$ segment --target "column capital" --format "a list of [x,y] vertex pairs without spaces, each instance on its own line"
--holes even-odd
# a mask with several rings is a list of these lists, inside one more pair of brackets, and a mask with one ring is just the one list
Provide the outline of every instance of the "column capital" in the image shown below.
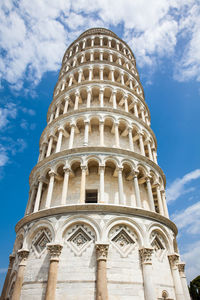
[[70,123],[70,127],[76,127],[76,123],[75,122],[71,122],[73,123]]
[[139,172],[138,170],[134,170],[132,173],[134,178],[135,176],[137,179]]
[[185,269],[185,263],[184,262],[180,262],[179,264],[178,262],[178,269],[180,273],[184,273]]
[[87,88],[87,93],[91,93],[92,92],[92,88],[90,87]]
[[128,98],[128,94],[126,93],[124,93],[123,96],[124,99],[127,99]]
[[19,249],[17,253],[20,260],[20,265],[26,265],[26,261],[28,257],[29,253],[29,250],[27,249]]
[[71,172],[71,168],[68,166],[64,166],[66,167],[63,167],[64,172],[69,172],[70,173]]
[[99,171],[105,171],[105,165],[99,165]]
[[79,68],[78,73],[83,73],[83,71],[84,70],[80,69]]
[[87,166],[85,165],[81,165],[80,168],[81,166],[81,170],[85,170],[86,171],[87,170]]
[[56,176],[57,174],[54,170],[50,170],[48,173],[50,177],[52,176]]
[[50,255],[50,260],[53,261],[58,261],[59,259],[59,257],[61,253],[63,246],[60,244],[48,243],[47,245],[47,249]]
[[101,243],[96,243],[96,254],[97,260],[107,260],[107,259],[109,244]]
[[78,90],[76,90],[75,93],[76,96],[80,96],[80,91]]
[[14,254],[10,254],[9,257],[9,264],[8,268],[12,269],[15,258],[15,255]]
[[132,126],[128,126],[128,131],[131,131],[132,133],[133,127]]
[[139,249],[140,256],[142,264],[152,264],[152,256],[154,249],[152,248],[143,248]]
[[117,90],[115,89],[112,90],[112,95],[117,93]]
[[91,122],[89,121],[91,120],[88,119],[84,120],[85,125],[86,124],[89,124]]
[[59,133],[60,131],[64,132],[64,128],[61,126],[59,126],[58,131]]
[[74,76],[75,75],[71,73],[70,75],[69,73],[69,78],[73,78]]
[[69,95],[65,95],[64,98],[65,101],[69,101],[69,97],[70,99]]
[[179,262],[179,255],[175,253],[175,254],[168,255],[168,258],[171,265],[173,267],[177,266],[177,265]]
[[100,93],[104,93],[104,87],[100,87],[99,91]]
[[118,172],[122,172],[123,171],[123,167],[118,167],[117,170]]

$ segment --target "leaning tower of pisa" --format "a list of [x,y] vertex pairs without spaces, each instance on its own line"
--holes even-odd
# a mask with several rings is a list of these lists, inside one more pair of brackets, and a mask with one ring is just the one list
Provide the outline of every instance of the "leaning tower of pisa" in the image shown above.
[[103,28],[94,28],[86,31],[68,47],[64,56],[59,77],[47,115],[47,125],[40,138],[40,152],[38,161],[30,175],[30,193],[25,215],[16,225],[16,239],[3,289],[1,299],[22,300],[36,300],[40,299],[53,300],[154,300],[159,299],[190,300],[184,270],[185,265],[180,259],[176,242],[177,227],[169,218],[165,195],[165,177],[157,162],[157,147],[156,138],[150,126],[150,113],[144,98],[144,94],[136,66],[135,57],[127,44],[111,31]]

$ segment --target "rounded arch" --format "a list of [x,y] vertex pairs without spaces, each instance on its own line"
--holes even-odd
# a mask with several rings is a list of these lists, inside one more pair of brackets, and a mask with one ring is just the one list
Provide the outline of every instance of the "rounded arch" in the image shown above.
[[172,246],[172,238],[171,240],[170,236],[164,226],[157,223],[152,223],[148,226],[148,230],[147,228],[149,242],[150,242],[150,238],[152,233],[154,232],[160,234],[164,240],[168,251],[171,252],[172,252],[172,249],[173,251],[171,244]]
[[53,242],[55,239],[55,231],[52,224],[49,221],[45,220],[41,220],[37,222],[31,227],[31,228],[28,234],[25,238],[24,243],[24,247],[28,249],[30,249],[32,241],[34,237],[37,233],[40,230],[46,228],[51,232],[52,240]]
[[103,163],[102,162],[101,158],[96,155],[91,155],[87,157],[85,161],[86,165],[88,165],[88,163],[92,161],[96,161],[99,165]]
[[104,227],[102,233],[102,240],[105,241],[103,240],[107,241],[108,239],[109,233],[113,227],[114,228],[116,226],[123,225],[127,226],[135,232],[138,238],[138,243],[139,247],[142,247],[144,244],[144,238],[145,234],[143,230],[138,224],[138,223],[131,219],[132,218],[122,217],[116,217],[108,222]]
[[105,165],[109,163],[110,162],[115,165],[116,168],[120,166],[121,165],[119,160],[118,159],[118,158],[111,156],[107,156],[109,157],[105,157],[103,161]]
[[93,219],[87,216],[81,215],[77,215],[74,219],[74,216],[70,217],[62,223],[57,231],[56,241],[57,240],[63,243],[63,239],[64,235],[68,229],[69,228],[74,225],[79,224],[83,224],[87,225],[92,228],[95,234],[96,240],[99,241],[101,236],[101,229],[97,222]]

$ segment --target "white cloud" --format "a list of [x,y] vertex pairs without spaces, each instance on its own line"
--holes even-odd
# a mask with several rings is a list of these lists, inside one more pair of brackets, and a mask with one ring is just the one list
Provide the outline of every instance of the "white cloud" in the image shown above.
[[191,191],[191,187],[187,188],[185,188],[185,185],[189,183],[191,181],[199,178],[200,176],[200,169],[197,169],[187,174],[181,178],[176,179],[175,181],[171,183],[171,185],[167,188],[166,193],[166,197],[168,202],[174,201],[179,197],[184,194]]
[[[200,73],[199,64],[200,60],[199,15],[199,7],[194,0],[165,0],[161,1],[153,0],[148,1],[142,0],[95,0],[83,0],[71,1],[60,0],[56,1],[50,0],[34,0],[30,1],[20,0],[17,5],[11,1],[1,2],[0,7],[0,42],[2,50],[2,55],[0,59],[0,78],[6,80],[14,89],[18,90],[22,88],[26,79],[32,86],[37,85],[46,71],[57,71],[60,67],[62,57],[66,49],[66,46],[84,30],[94,26],[102,26],[107,27],[116,26],[120,24],[124,25],[122,36],[132,47],[137,59],[137,63],[141,66],[147,65],[152,66],[156,69],[158,63],[162,57],[170,56],[173,61],[177,55],[177,61],[175,73],[175,78],[179,80],[185,80],[195,77],[199,80]],[[185,37],[184,48],[179,51],[179,55],[176,47],[179,39]],[[191,40],[188,35],[192,36]],[[176,55],[174,55],[176,49]]]
[[17,115],[17,109],[15,104],[13,103],[7,103],[4,107],[0,108],[0,129],[1,129],[5,128],[8,124],[10,120],[11,119],[15,119]]
[[200,201],[198,201],[198,202],[186,208],[186,209],[172,215],[172,218],[180,230],[184,229],[184,233],[193,234],[199,234],[200,222]]
[[200,257],[199,253],[200,245],[200,241],[197,241],[196,243],[190,244],[188,250],[184,253],[182,255],[182,261],[183,259],[186,263],[186,274],[188,282],[195,278],[195,277],[199,275],[200,265]]

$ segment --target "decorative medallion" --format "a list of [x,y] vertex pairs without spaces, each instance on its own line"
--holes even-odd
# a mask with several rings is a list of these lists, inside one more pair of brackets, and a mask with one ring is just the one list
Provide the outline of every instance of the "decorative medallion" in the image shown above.
[[94,243],[95,237],[94,233],[91,230],[88,226],[84,225],[75,225],[77,226],[73,226],[67,233],[66,236],[65,243],[67,243],[76,256],[80,256],[90,245]]
[[137,239],[134,233],[126,226],[120,226],[116,227],[111,231],[109,236],[111,243],[116,249],[120,254],[123,257],[127,257],[135,247],[137,244]]

